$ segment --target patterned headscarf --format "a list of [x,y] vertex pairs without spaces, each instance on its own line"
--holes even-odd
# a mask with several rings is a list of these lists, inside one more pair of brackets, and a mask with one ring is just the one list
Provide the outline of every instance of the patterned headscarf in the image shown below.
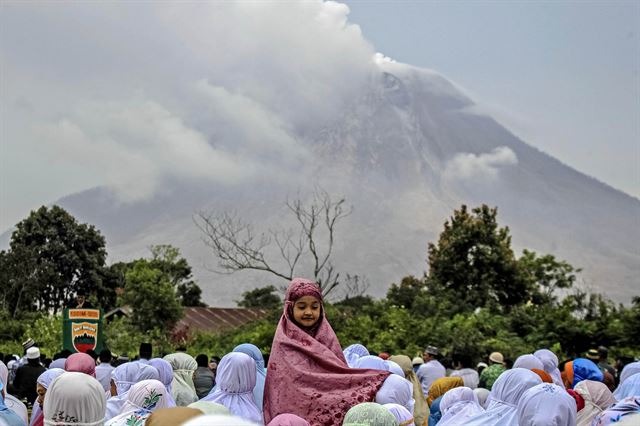
[[43,411],[45,416],[44,425],[51,426],[72,426],[76,425],[91,426],[103,425],[105,413],[105,405],[104,390],[101,384],[94,378],[87,374],[76,372],[65,372],[54,380],[49,387],[44,403]]
[[130,388],[139,381],[152,379],[159,380],[159,372],[153,366],[138,362],[128,362],[117,367],[111,372],[112,379],[116,385],[117,395],[110,397],[107,401],[107,406],[105,420],[108,420],[120,414],[123,406],[127,400]]
[[577,409],[575,400],[561,387],[554,384],[546,383],[542,383],[529,389],[523,394],[518,403],[518,422],[520,425],[537,426],[572,426],[576,424],[576,415]]
[[146,420],[155,409],[167,408],[167,390],[163,383],[157,380],[144,380],[132,386],[128,393],[127,399],[124,404],[121,410],[121,414],[108,421],[104,426],[143,426]]
[[361,403],[349,409],[344,418],[344,424],[353,423],[363,423],[372,426],[397,426],[396,417],[382,405],[375,403]]
[[606,410],[595,418],[592,423],[592,426],[605,426],[622,421],[626,417],[640,413],[640,396],[631,396],[620,401]]
[[355,362],[361,357],[370,355],[366,347],[361,344],[357,343],[351,345],[344,349],[343,353],[349,367],[355,368]]
[[348,367],[338,340],[325,315],[323,308],[319,319],[312,328],[302,328],[293,321],[293,304],[302,296],[312,295],[322,302],[321,292],[317,284],[305,279],[294,279],[289,286],[282,315],[273,340],[264,396],[264,421],[268,422],[279,413],[292,413],[306,419],[312,424],[340,423],[349,408],[360,402],[372,401],[389,372],[376,370],[353,369]]

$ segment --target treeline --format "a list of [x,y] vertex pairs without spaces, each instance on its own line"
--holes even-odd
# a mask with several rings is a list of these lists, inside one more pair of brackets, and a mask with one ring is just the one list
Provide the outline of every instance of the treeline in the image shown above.
[[[640,352],[640,298],[636,297],[625,306],[614,303],[602,295],[585,293],[575,286],[581,271],[551,255],[542,255],[526,250],[518,258],[512,249],[509,229],[498,225],[497,210],[484,205],[471,210],[463,206],[446,221],[438,240],[427,245],[428,269],[422,277],[409,276],[390,286],[385,298],[376,300],[366,294],[366,286],[341,284],[352,289],[342,299],[326,305],[327,315],[343,345],[359,341],[374,351],[414,354],[427,344],[439,346],[450,356],[465,354],[478,360],[491,351],[499,351],[511,358],[545,346],[566,357],[579,356],[591,347],[609,346],[612,354],[637,356]],[[184,345],[191,353],[225,354],[239,343],[252,342],[268,353],[281,309],[281,292],[273,285],[255,289],[244,294],[239,306],[269,309],[271,313],[264,319],[239,329],[216,335],[173,329],[182,314],[182,306],[202,306],[201,291],[191,275],[191,268],[176,248],[166,245],[150,247],[150,257],[107,266],[104,239],[94,227],[79,223],[60,207],[40,208],[16,226],[9,250],[0,252],[0,320],[5,325],[0,333],[0,350],[7,352],[28,336],[57,351],[59,317],[51,316],[69,303],[78,290],[85,289],[91,303],[107,311],[116,306],[129,306],[133,310],[129,316],[110,322],[105,330],[108,345],[116,353],[134,353],[140,341],[153,341],[160,352]]]
[[9,249],[0,251],[0,321],[3,325],[0,331],[0,349],[19,351],[17,343],[28,337],[39,337],[41,341],[56,343],[43,330],[59,334],[51,324],[59,320],[58,316],[65,307],[73,307],[77,292],[85,293],[89,304],[106,312],[121,306],[131,306],[132,314],[124,320],[116,321],[115,329],[124,336],[134,333],[149,333],[163,337],[182,316],[182,306],[205,306],[201,299],[201,289],[193,279],[191,267],[176,248],[169,245],[151,246],[149,257],[106,265],[107,254],[104,236],[92,225],[79,223],[73,216],[59,206],[46,207],[42,206],[16,225],[11,237]]

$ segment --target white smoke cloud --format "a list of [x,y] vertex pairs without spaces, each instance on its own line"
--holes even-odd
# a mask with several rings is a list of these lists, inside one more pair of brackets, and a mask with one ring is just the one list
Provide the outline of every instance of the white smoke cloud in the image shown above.
[[490,152],[477,155],[472,153],[460,153],[455,155],[452,159],[447,162],[444,173],[445,178],[451,180],[495,180],[498,176],[500,169],[507,166],[511,166],[517,164],[518,160],[516,155],[509,147],[504,146],[496,148]]
[[[40,151],[68,169],[91,170],[87,182],[110,185],[125,201],[149,197],[161,188],[165,179],[204,179],[229,184],[240,182],[258,173],[278,179],[288,169],[302,168],[310,156],[300,139],[328,124],[360,93],[374,67],[374,51],[357,26],[348,22],[348,6],[334,2],[311,1],[289,2],[243,2],[68,3],[58,4],[12,3],[2,6],[0,56],[4,72],[0,119],[5,126],[5,140],[12,140],[7,153],[16,157]],[[34,172],[49,176],[48,185],[56,185],[56,173],[42,168]],[[33,108],[12,108],[19,101]],[[64,194],[70,189],[56,188]]]

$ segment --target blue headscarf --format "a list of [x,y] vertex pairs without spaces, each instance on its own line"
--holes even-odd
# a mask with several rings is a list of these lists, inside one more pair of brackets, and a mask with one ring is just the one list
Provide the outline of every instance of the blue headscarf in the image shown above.
[[440,403],[442,399],[442,396],[439,397],[433,401],[430,407],[430,414],[428,420],[428,426],[436,426],[436,425],[440,420],[442,416],[442,414],[440,410]]
[[244,343],[235,347],[232,352],[239,352],[250,356],[255,361],[257,373],[256,378],[256,383],[253,392],[254,400],[257,407],[262,411],[263,405],[263,399],[266,376],[266,370],[263,356],[259,348],[252,344],[248,343]]
[[584,380],[589,380],[603,382],[604,378],[602,371],[598,367],[594,362],[588,359],[582,358],[578,358],[573,361],[573,379],[572,388],[580,382]]
[[0,420],[7,424],[9,426],[24,426],[24,421],[13,411],[6,406],[4,402],[4,398],[2,396],[2,392],[4,385],[0,380]]

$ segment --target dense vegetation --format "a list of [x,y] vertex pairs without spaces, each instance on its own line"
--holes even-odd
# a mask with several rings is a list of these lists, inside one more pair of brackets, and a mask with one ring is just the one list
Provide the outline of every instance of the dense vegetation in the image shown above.
[[[352,294],[340,301],[326,305],[326,313],[343,346],[356,342],[363,343],[373,351],[414,354],[427,344],[440,346],[447,355],[468,354],[477,361],[496,349],[511,358],[547,346],[566,358],[581,355],[589,348],[604,345],[610,347],[612,356],[640,354],[640,296],[625,306],[615,304],[602,295],[585,293],[575,286],[581,271],[551,255],[539,255],[526,249],[519,258],[512,250],[509,229],[498,225],[496,209],[483,206],[470,210],[463,206],[446,223],[438,241],[428,244],[427,251],[429,269],[422,277],[407,276],[389,288],[385,298],[377,301],[363,293]],[[170,331],[181,316],[182,306],[201,305],[199,287],[191,278],[191,267],[172,246],[152,246],[150,258],[105,266],[104,240],[92,226],[78,224],[63,209],[43,207],[17,226],[9,251],[0,253],[0,286],[3,292],[0,308],[0,351],[19,353],[19,341],[32,337],[50,354],[58,350],[61,341],[60,318],[54,314],[69,300],[73,291],[85,285],[92,291],[90,297],[112,307],[127,304],[133,308],[131,316],[111,321],[105,330],[108,346],[116,353],[135,353],[139,341],[154,341],[158,352],[170,352],[178,345],[186,345],[191,353],[224,354],[240,343],[252,342],[268,354],[281,309],[281,295],[274,285],[245,292],[239,306],[268,308],[271,312],[266,318],[239,329],[216,335]],[[76,238],[56,240],[59,230],[75,230]],[[38,277],[49,278],[44,287]],[[60,227],[54,219],[66,224]],[[54,217],[46,219],[47,211]],[[35,227],[30,222],[43,223]]]

